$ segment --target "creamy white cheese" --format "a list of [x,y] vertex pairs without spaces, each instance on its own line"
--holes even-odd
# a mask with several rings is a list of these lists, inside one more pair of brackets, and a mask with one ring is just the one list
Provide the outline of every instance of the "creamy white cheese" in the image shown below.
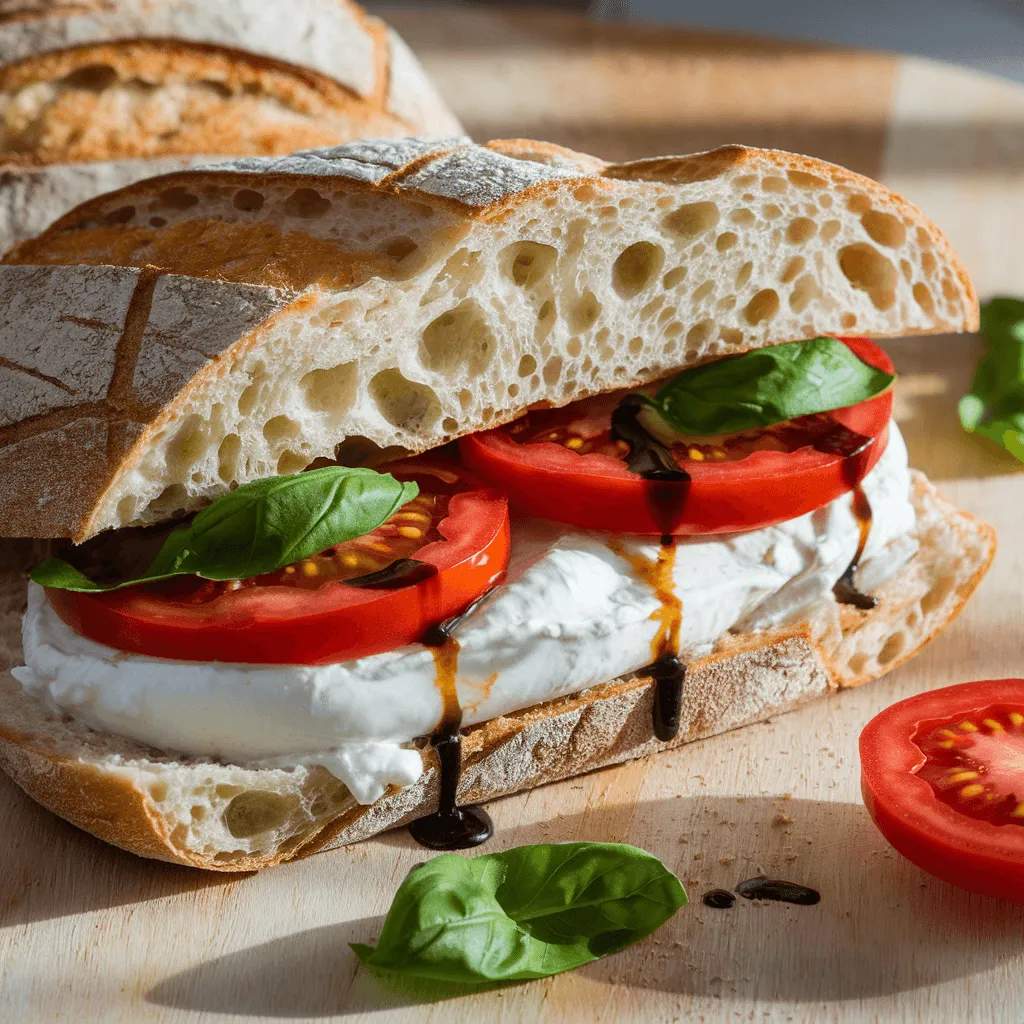
[[[248,764],[321,764],[342,780],[361,803],[373,802],[390,785],[408,785],[420,775],[421,757],[410,741],[431,733],[442,713],[432,650],[416,645],[353,661],[323,666],[261,666],[164,660],[116,651],[76,634],[55,615],[40,588],[32,583],[23,629],[26,666],[13,671],[26,690],[95,729],[126,736],[160,749]],[[615,678],[650,664],[659,603],[649,586],[607,544],[607,536],[534,520],[514,521],[512,557],[507,581],[459,625],[458,693],[467,726]],[[858,531],[848,495],[815,512],[775,527],[724,537],[679,542],[673,579],[684,607],[680,649],[684,659],[706,653],[718,637],[730,630],[753,631],[801,620],[818,601],[832,601],[831,589],[855,554]],[[894,424],[886,453],[863,483],[875,517],[857,582],[868,591],[899,570],[916,550],[906,447]],[[644,538],[623,538],[624,547],[655,560],[659,545]]]

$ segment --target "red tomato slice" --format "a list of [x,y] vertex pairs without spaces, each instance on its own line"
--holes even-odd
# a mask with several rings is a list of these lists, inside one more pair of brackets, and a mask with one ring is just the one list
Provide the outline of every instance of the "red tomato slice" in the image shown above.
[[1024,680],[1010,679],[962,684],[920,694],[889,707],[869,722],[859,738],[864,802],[879,829],[896,850],[930,874],[968,890],[1006,900],[1024,902]]
[[[852,489],[875,465],[885,450],[892,409],[892,389],[858,405],[730,437],[724,442],[712,440],[676,445],[672,453],[691,478],[690,483],[650,483],[626,468],[627,445],[611,440],[611,415],[622,395],[599,396],[556,410],[535,411],[507,426],[459,441],[462,462],[483,477],[495,481],[506,490],[515,508],[525,514],[601,531],[683,535],[753,530],[791,519],[821,507]],[[864,361],[891,374],[894,367],[885,352],[866,339],[841,339]]]
[[[388,468],[399,479],[416,479],[422,494],[377,530],[272,575],[218,584],[190,576],[96,595],[48,589],[47,597],[60,617],[79,633],[117,649],[177,660],[254,663],[323,664],[367,656],[418,641],[430,627],[461,611],[496,583],[507,566],[510,542],[507,501],[503,494],[479,482],[454,463],[415,460]],[[344,581],[374,573],[401,558],[413,558],[437,570],[421,569],[396,589],[365,589]]]

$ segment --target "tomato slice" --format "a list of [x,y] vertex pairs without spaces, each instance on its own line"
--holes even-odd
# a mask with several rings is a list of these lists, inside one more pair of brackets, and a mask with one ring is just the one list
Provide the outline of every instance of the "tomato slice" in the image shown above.
[[[611,439],[611,416],[622,395],[599,396],[556,410],[533,411],[508,426],[459,440],[462,462],[483,477],[500,483],[520,512],[585,528],[615,532],[686,535],[751,530],[792,519],[821,507],[853,488],[875,465],[886,448],[892,405],[892,389],[858,405],[722,439],[700,439],[673,447],[672,453],[691,478],[690,483],[657,483],[656,488],[626,467],[627,444]],[[841,339],[864,361],[891,374],[894,367],[885,352],[866,339]],[[678,500],[663,500],[672,488],[679,489]]]
[[[422,493],[371,534],[343,544],[272,575],[218,584],[190,576],[96,595],[49,589],[46,596],[59,616],[81,635],[121,650],[176,660],[272,664],[325,664],[380,653],[419,640],[428,628],[461,611],[498,581],[507,567],[510,541],[507,501],[502,493],[478,481],[453,462],[413,460],[386,469],[400,479],[416,479]],[[389,581],[386,569],[402,559],[416,559],[408,574]]]
[[1007,900],[1024,902],[1024,679],[1010,679],[962,684],[920,694],[889,707],[869,722],[859,738],[864,801],[878,828],[897,851],[930,874],[967,890]]

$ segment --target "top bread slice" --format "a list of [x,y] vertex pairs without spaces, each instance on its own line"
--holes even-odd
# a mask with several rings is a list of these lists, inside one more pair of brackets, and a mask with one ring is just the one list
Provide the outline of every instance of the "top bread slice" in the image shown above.
[[272,474],[299,471],[322,457],[355,463],[426,450],[459,436],[507,422],[538,403],[562,405],[599,392],[652,381],[677,368],[775,343],[824,334],[894,335],[972,330],[977,324],[977,297],[947,240],[922,213],[883,186],[831,164],[785,153],[733,146],[702,154],[614,164],[536,141],[401,140],[357,143],[280,158],[251,158],[155,178],[85,203],[8,255],[0,272],[0,536],[87,538],[105,529],[156,522],[195,509],[232,486]]
[[448,134],[462,130],[403,41],[386,25],[347,0],[109,0],[72,4],[59,0],[11,0],[0,12],[0,239],[2,249],[38,231],[68,209],[97,194],[152,175],[220,155],[279,154],[367,137]]

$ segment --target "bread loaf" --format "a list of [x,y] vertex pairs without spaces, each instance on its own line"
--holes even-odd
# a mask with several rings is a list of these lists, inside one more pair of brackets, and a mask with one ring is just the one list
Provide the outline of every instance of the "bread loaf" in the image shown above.
[[347,0],[105,0],[74,5],[57,0],[13,0],[0,17],[0,251],[42,229],[62,212],[93,195],[172,168],[231,154],[277,154],[361,138],[410,134],[449,134],[460,127],[400,37]]
[[[474,727],[464,733],[460,801],[472,803],[523,790],[759,721],[846,687],[867,682],[911,657],[956,615],[984,575],[995,551],[993,529],[946,504],[920,474],[915,474],[918,552],[907,566],[875,592],[880,604],[871,612],[823,604],[820,618],[779,632],[722,637],[712,655],[689,666],[678,737],[665,744],[652,737],[653,680],[638,673]],[[0,548],[0,564],[10,567],[0,578],[0,765],[33,798],[87,831],[137,854],[214,870],[247,872],[330,847],[358,841],[431,812],[437,806],[439,777],[434,751],[424,745],[425,772],[415,784],[392,791],[370,806],[357,805],[343,785],[323,768],[257,769],[205,760],[181,759],[48,713],[3,669],[20,663],[20,619],[26,588],[15,555],[25,568],[39,555],[9,542]]]
[[563,405],[591,394],[653,380],[682,366],[770,344],[823,334],[888,335],[970,330],[977,324],[977,301],[966,275],[942,234],[917,209],[877,183],[819,160],[735,146],[703,154],[615,165],[540,142],[407,139],[359,143],[280,158],[254,158],[162,176],[87,202],[9,254],[0,270],[0,495],[0,536],[87,538],[102,530],[157,521],[195,509],[232,486],[271,474],[296,472],[323,458],[354,462],[432,448],[456,437],[507,422],[537,403]]

